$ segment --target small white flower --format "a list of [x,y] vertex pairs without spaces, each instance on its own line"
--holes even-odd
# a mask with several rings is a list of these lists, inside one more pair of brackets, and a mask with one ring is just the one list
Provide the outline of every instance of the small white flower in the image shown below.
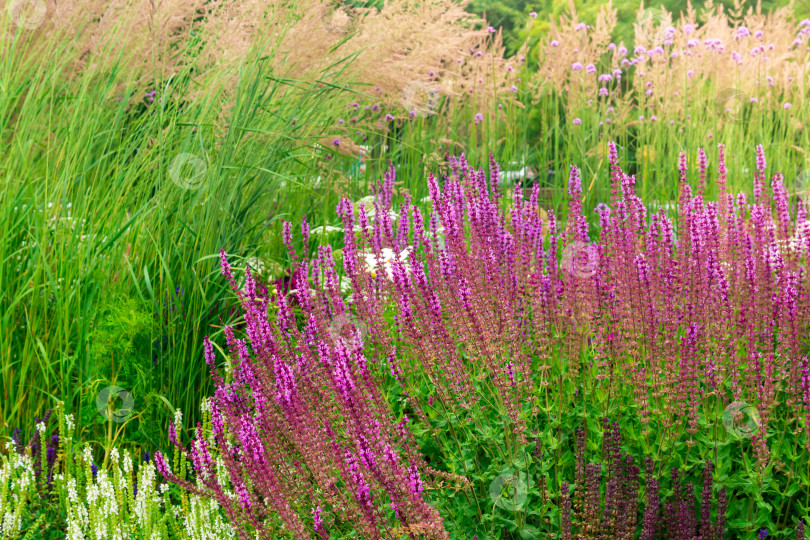
[[311,235],[315,235],[322,236],[326,235],[330,233],[339,232],[343,232],[343,229],[339,227],[329,225],[320,226],[315,228],[311,230]]
[[407,272],[411,271],[408,260],[413,247],[409,246],[397,255],[391,248],[382,248],[379,258],[373,253],[367,252],[363,254],[366,264],[366,271],[372,275],[372,277],[376,277],[378,266],[382,266],[389,280],[393,282],[393,261],[398,260],[404,264]]
[[85,445],[83,449],[83,455],[85,462],[90,463],[92,462],[92,453],[90,448],[89,445]]
[[351,288],[351,280],[346,277],[347,276],[342,276],[340,280],[340,284],[339,285],[341,293],[345,293],[350,292]]

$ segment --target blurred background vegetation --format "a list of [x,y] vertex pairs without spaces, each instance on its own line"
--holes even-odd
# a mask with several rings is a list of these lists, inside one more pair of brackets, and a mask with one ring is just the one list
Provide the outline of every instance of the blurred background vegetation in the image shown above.
[[[492,26],[503,29],[505,44],[509,53],[514,55],[526,38],[525,21],[530,12],[538,12],[537,23],[531,29],[531,38],[538,38],[548,31],[550,18],[558,19],[573,4],[581,20],[589,24],[594,24],[599,11],[605,3],[591,0],[546,0],[538,1],[516,0],[472,0],[467,9],[472,13],[485,17]],[[616,42],[623,41],[629,47],[633,40],[633,26],[637,13],[642,7],[642,0],[616,0],[611,3],[618,12],[618,21],[614,35]],[[689,0],[652,0],[643,4],[643,9],[665,9],[672,14],[675,19],[688,8]],[[778,7],[786,7],[791,3],[787,0],[747,0],[736,4],[746,9],[759,7],[765,12]],[[728,0],[722,0],[711,2],[696,0],[690,3],[698,12],[708,5],[721,6],[729,13],[735,8],[735,2]],[[800,19],[810,16],[810,2],[805,1],[793,4],[796,15]]]

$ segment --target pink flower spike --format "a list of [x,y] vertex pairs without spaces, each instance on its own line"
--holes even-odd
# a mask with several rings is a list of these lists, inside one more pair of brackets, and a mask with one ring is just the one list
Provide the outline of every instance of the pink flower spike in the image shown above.
[[233,279],[231,268],[229,262],[227,261],[227,257],[224,249],[220,249],[220,259],[222,271],[223,276],[230,281],[234,280]]

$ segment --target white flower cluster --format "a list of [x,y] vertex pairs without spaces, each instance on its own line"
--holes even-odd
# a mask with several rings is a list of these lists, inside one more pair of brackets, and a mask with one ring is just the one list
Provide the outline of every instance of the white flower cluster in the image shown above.
[[[229,524],[216,501],[187,494],[175,504],[170,497],[170,485],[159,482],[154,462],[135,463],[130,452],[111,448],[103,465],[95,467],[90,445],[73,451],[68,436],[75,428],[73,416],[65,415],[61,405],[56,413],[66,434],[60,439],[58,468],[54,469],[51,484],[52,491],[40,493],[33,460],[27,453],[19,454],[11,442],[5,443],[7,454],[0,454],[0,539],[18,538],[36,532],[28,529],[36,516],[31,515],[32,501],[39,497],[52,497],[60,506],[64,521],[60,526],[68,540],[127,540],[132,539],[167,540],[180,536],[193,540],[228,540],[237,538],[236,531]],[[222,486],[230,486],[227,469],[216,451],[216,476]],[[175,427],[182,428],[182,415],[179,411],[174,418]],[[35,427],[43,438],[47,431],[43,423]],[[209,402],[203,408],[210,408]]]
[[202,540],[211,540],[232,539],[236,538],[236,532],[230,524],[224,522],[219,516],[219,504],[214,500],[207,500],[196,497],[190,497],[190,513],[184,517],[185,530],[192,538]]
[[[158,482],[156,469],[152,462],[140,464],[136,473],[130,452],[126,451],[122,453],[114,448],[109,452],[108,469],[98,468],[94,478],[88,478],[85,486],[78,484],[76,478],[69,478],[66,487],[68,540],[122,540],[132,538],[147,538],[157,540],[168,540],[168,522],[182,528],[191,540],[228,539],[236,538],[235,530],[225,520],[216,501],[189,495],[189,506],[174,505],[167,496],[169,489],[168,484]],[[182,417],[179,413],[175,418],[176,425],[181,425]],[[89,448],[85,447],[83,459],[89,454]]]
[[[370,221],[374,221],[376,217],[375,196],[372,195],[361,198],[354,206],[359,211],[359,206],[363,204],[365,213]],[[399,217],[397,213],[392,210],[389,210],[389,216],[392,221],[396,221]],[[361,231],[360,230],[359,226],[355,226],[355,232]]]
[[0,537],[5,538],[17,537],[20,532],[24,515],[30,500],[34,495],[34,484],[35,476],[32,459],[27,455],[19,455],[11,444],[7,443],[6,447],[9,452],[9,456],[0,456],[0,509]]
[[390,248],[383,248],[379,257],[369,251],[361,254],[364,259],[366,264],[365,268],[366,272],[372,275],[372,277],[376,277],[379,267],[382,267],[388,277],[389,281],[393,281],[393,264],[396,259],[404,265],[406,272],[410,272],[410,267],[409,258],[413,247],[409,246],[397,254]]

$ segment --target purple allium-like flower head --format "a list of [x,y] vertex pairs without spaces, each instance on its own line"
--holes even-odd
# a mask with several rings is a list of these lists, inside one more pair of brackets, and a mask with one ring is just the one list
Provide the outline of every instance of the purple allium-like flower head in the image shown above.
[[574,62],[571,67],[572,71],[579,71],[583,69],[583,65],[579,62]]
[[476,125],[481,124],[479,123],[483,122],[483,117],[482,113],[478,112],[480,113],[476,113],[474,119]]
[[738,27],[735,33],[734,39],[737,40],[750,36],[751,34],[747,27],[743,26],[739,26],[741,27]]

